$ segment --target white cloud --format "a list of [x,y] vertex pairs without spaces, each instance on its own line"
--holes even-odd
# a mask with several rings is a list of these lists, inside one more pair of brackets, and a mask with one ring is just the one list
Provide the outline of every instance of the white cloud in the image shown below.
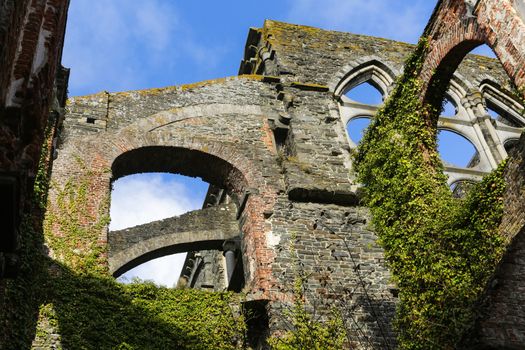
[[193,195],[192,190],[179,181],[173,176],[154,173],[130,175],[116,180],[113,184],[110,213],[111,219],[110,230],[117,230],[181,214],[191,210],[201,209],[202,203],[202,198],[197,198]]
[[72,75],[70,83],[70,90],[82,90],[96,89],[101,75],[105,76],[105,88],[111,89],[123,87],[126,83],[119,80],[137,82],[140,78],[140,73],[133,69],[130,76],[120,71],[123,67],[128,69],[133,66],[134,62],[124,62],[127,57],[132,57],[132,48],[130,44],[137,39],[133,37],[133,17],[125,12],[126,6],[121,6],[126,2],[121,0],[113,1],[95,1],[82,0],[71,3],[64,53],[64,64],[72,68]]
[[307,24],[335,30],[347,31],[359,34],[366,34],[404,41],[415,42],[421,34],[436,2],[425,0],[415,0],[408,2],[404,2],[388,0],[348,0],[344,1],[336,0],[315,1],[311,0],[292,0],[290,4],[290,9],[287,19],[295,23]]
[[139,2],[136,7],[129,7],[133,12],[128,18],[135,20],[133,31],[137,38],[141,38],[141,43],[148,43],[150,47],[156,50],[161,51],[168,49],[172,43],[172,40],[180,30],[179,25],[178,13],[166,3],[160,3],[157,1],[149,1],[145,2]]
[[[182,214],[188,211],[202,208],[202,194],[198,195],[190,180],[183,182],[179,176],[154,173],[147,173],[128,176],[116,180],[113,184],[110,213],[111,219],[110,230],[117,230]],[[186,253],[172,255],[149,261],[130,270],[121,276],[119,280],[125,282],[130,281],[134,276],[144,280],[151,280],[160,285],[173,286],[178,279]]]

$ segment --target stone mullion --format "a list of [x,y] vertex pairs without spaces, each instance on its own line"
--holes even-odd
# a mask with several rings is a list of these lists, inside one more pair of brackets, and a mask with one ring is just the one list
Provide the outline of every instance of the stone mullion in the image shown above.
[[[499,154],[495,155],[489,141],[496,143],[495,140],[486,140],[486,134],[490,135],[490,131],[487,128],[486,119],[491,117],[485,116],[478,108],[478,104],[481,104],[481,97],[472,94],[464,98],[461,102],[468,115],[469,119],[472,123],[472,126],[480,144],[482,149],[478,150],[479,154],[483,153],[488,161],[491,169],[497,167],[498,163]],[[486,133],[483,132],[485,129]],[[490,120],[488,120],[489,124]]]
[[489,133],[495,147],[490,148],[498,164],[508,156],[503,144],[499,137],[495,126],[487,112],[482,100],[481,96],[477,95],[473,100],[474,106],[478,114],[483,116],[484,121],[484,125]]

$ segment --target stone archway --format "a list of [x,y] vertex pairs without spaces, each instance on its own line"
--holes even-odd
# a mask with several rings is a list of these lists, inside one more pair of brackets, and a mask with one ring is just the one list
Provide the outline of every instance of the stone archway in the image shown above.
[[[508,75],[517,87],[521,88],[525,86],[525,58],[523,54],[525,50],[525,24],[510,0],[482,0],[474,1],[452,0],[442,0],[437,5],[433,15],[424,31],[423,36],[429,39],[429,46],[428,53],[422,67],[420,77],[423,84],[421,96],[425,100],[436,91],[428,91],[436,77],[443,81],[448,81],[455,70],[467,53],[477,46],[485,43],[493,49]],[[520,93],[525,97],[525,90]]]
[[[214,137],[201,135],[190,128],[183,134],[174,129],[180,120],[201,119],[199,123],[209,123],[213,126],[213,108],[206,110],[210,115],[195,116],[195,107],[188,107],[171,111],[165,111],[141,120],[112,133],[103,133],[70,141],[59,152],[59,157],[55,162],[55,170],[52,174],[56,189],[70,182],[79,182],[82,177],[90,177],[87,194],[89,198],[84,208],[86,216],[90,218],[85,224],[89,225],[99,217],[108,214],[108,208],[100,205],[108,201],[111,179],[135,173],[149,171],[165,171],[190,176],[199,176],[210,183],[226,189],[238,202],[240,209],[237,215],[241,223],[238,231],[243,233],[242,247],[244,259],[246,285],[255,290],[267,290],[270,282],[270,269],[273,253],[265,244],[266,226],[263,213],[272,203],[273,188],[261,175],[260,170],[252,164],[253,150],[242,148],[232,142]],[[144,255],[167,247],[153,246],[138,254],[129,260],[140,259]],[[107,224],[99,230],[98,240],[107,244]],[[199,242],[215,240],[204,231]],[[110,251],[109,262],[111,273],[123,266],[112,264]],[[165,243],[169,246],[189,245],[190,241]],[[52,190],[50,196],[52,205],[57,202],[57,191]],[[55,227],[52,231],[55,235],[61,236],[60,228]],[[186,108],[187,118],[184,118]]]
[[236,206],[231,204],[211,207],[186,213],[180,216],[166,219],[108,233],[108,258],[110,273],[117,277],[136,266],[146,261],[166,255],[189,251],[214,250],[221,250],[225,240],[234,239],[239,235],[239,225],[236,219]]
[[[514,0],[480,0],[476,1],[450,0],[441,0],[437,5],[433,15],[423,34],[428,40],[428,47],[419,76],[422,83],[420,97],[423,102],[438,106],[452,75],[468,52],[477,46],[485,43],[492,48],[510,79],[517,89],[516,93],[525,98],[525,24]],[[493,283],[487,287],[487,304],[479,321],[477,332],[477,339],[484,347],[497,348],[522,348],[525,343],[525,324],[523,312],[517,305],[522,305],[521,295],[515,293],[524,283],[519,261],[522,254],[522,234],[525,223],[523,192],[525,181],[523,174],[525,140],[522,136],[515,152],[508,161],[504,175],[507,185],[504,197],[504,215],[498,231],[507,243],[507,250],[494,277]]]

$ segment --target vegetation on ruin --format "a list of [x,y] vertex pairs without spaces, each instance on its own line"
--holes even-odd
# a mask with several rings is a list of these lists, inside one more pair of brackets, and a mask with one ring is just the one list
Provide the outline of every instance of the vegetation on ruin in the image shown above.
[[92,179],[103,175],[87,168],[80,159],[76,157],[77,176],[72,177],[62,186],[58,184],[51,184],[55,190],[55,197],[52,204],[49,204],[44,223],[44,236],[46,244],[51,250],[51,254],[56,260],[74,271],[80,272],[106,274],[107,270],[105,263],[106,245],[102,239],[105,229],[109,223],[109,198],[104,198],[97,207],[91,210],[89,205],[90,201],[89,195],[93,187]]
[[[364,184],[367,202],[373,214],[373,223],[399,291],[399,301],[396,320],[399,345],[401,349],[455,349],[473,325],[480,297],[504,250],[503,239],[496,233],[502,214],[502,197],[505,186],[502,178],[503,164],[474,188],[465,199],[455,199],[447,185],[442,163],[436,149],[436,122],[440,106],[423,105],[419,99],[422,84],[417,80],[428,44],[422,39],[413,54],[406,62],[404,72],[389,99],[377,114],[361,142],[355,158],[359,181]],[[436,78],[433,88],[439,94],[446,89]],[[435,99],[442,101],[441,95]]]
[[[21,229],[21,270],[17,279],[6,281],[4,298],[0,302],[0,349],[23,349],[32,347],[75,349],[118,349],[122,350],[141,349],[247,349],[246,326],[242,308],[242,296],[227,292],[209,292],[190,289],[175,289],[157,286],[149,282],[137,281],[128,285],[117,283],[107,270],[104,230],[109,222],[108,212],[109,198],[96,203],[92,197],[96,179],[106,175],[107,170],[92,170],[78,158],[75,165],[77,171],[64,184],[52,183],[53,199],[48,201],[50,142],[53,137],[50,126],[47,132],[35,185],[31,214],[25,217]],[[275,338],[273,346],[276,350],[307,349],[340,349],[343,336],[340,318],[324,323],[317,321],[307,312],[303,298],[299,294],[289,314],[293,327],[281,339]]]
[[[374,225],[400,293],[400,301],[396,320],[400,347],[406,349],[456,349],[474,323],[480,298],[504,250],[504,242],[496,230],[502,215],[504,183],[502,179],[503,164],[473,189],[465,199],[454,199],[447,185],[442,164],[436,151],[436,107],[421,104],[418,98],[421,87],[417,77],[426,53],[426,43],[423,39],[405,66],[405,70],[390,98],[378,113],[360,145],[356,158],[359,181],[365,185],[367,202],[373,213]],[[107,213],[108,199],[101,201],[91,213],[86,211],[95,173],[79,161],[77,174],[63,185],[55,184],[53,206],[49,206],[43,228],[41,219],[47,203],[49,145],[52,135],[48,132],[35,185],[33,216],[24,217],[21,227],[22,257],[19,278],[6,282],[0,306],[0,349],[28,349],[34,338],[49,338],[56,332],[60,334],[58,341],[66,349],[235,349],[245,347],[245,326],[238,297],[232,294],[170,289],[143,282],[126,285],[119,284],[109,274],[105,265],[106,246],[101,237],[109,219]],[[294,303],[286,315],[291,325],[290,330],[269,340],[275,350],[307,349],[341,349],[346,339],[341,318],[337,313],[325,323],[318,322],[308,309],[300,271],[295,276]],[[302,166],[298,161],[288,157],[289,162]]]
[[295,300],[291,309],[286,311],[283,316],[288,320],[290,329],[278,336],[274,336],[269,339],[269,343],[272,349],[277,350],[297,350],[301,349],[324,350],[338,350],[343,349],[346,339],[346,334],[341,316],[336,309],[329,319],[324,322],[315,319],[311,312],[306,307],[303,292],[296,288]]
[[[138,282],[127,285],[120,284],[109,274],[105,265],[105,245],[100,239],[104,226],[108,223],[107,210],[108,200],[101,201],[91,214],[87,211],[92,181],[97,176],[79,161],[77,165],[79,172],[62,186],[55,184],[53,206],[49,204],[45,222],[42,226],[43,210],[46,206],[49,148],[44,146],[39,173],[35,182],[36,191],[33,200],[33,216],[25,217],[21,226],[22,258],[19,277],[5,282],[4,294],[0,304],[0,349],[30,349],[34,338],[37,346],[44,345],[49,348],[58,346],[68,349],[232,349],[245,348],[245,323],[240,307],[240,296],[229,293],[215,293],[186,289],[182,290],[160,287],[148,282]],[[48,133],[47,145],[52,136]]]

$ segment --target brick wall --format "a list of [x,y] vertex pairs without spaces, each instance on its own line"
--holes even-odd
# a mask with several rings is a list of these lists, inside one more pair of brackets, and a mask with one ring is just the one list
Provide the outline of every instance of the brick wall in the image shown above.
[[[55,110],[51,118],[49,113],[54,101],[63,106],[64,98],[67,88],[68,71],[61,68],[60,64],[68,3],[68,0],[26,1],[1,0],[0,5],[0,66],[2,70],[0,76],[0,173],[5,177],[16,178],[18,192],[13,203],[5,204],[15,208],[15,222],[24,214],[28,214],[27,210],[44,138],[44,130],[50,118],[54,120],[53,128],[59,125],[60,110]],[[1,237],[0,255],[4,254],[8,257],[7,264],[8,275],[15,275],[19,236],[17,232],[9,232],[5,229]],[[57,86],[56,93],[52,90]],[[0,257],[3,266],[4,259]]]
[[[435,71],[441,79],[448,79],[468,52],[479,45],[485,43],[492,48],[512,82],[520,89],[525,83],[525,58],[523,54],[525,50],[525,25],[519,14],[513,6],[513,2],[508,0],[480,0],[475,8],[473,17],[467,16],[467,9],[464,1],[456,0],[443,0],[438,3],[435,13],[428,24],[423,35],[429,38],[429,53],[424,63],[421,78],[426,85],[432,81]],[[427,94],[425,85],[422,90],[423,97]],[[522,96],[525,96],[525,92],[521,91]]]

